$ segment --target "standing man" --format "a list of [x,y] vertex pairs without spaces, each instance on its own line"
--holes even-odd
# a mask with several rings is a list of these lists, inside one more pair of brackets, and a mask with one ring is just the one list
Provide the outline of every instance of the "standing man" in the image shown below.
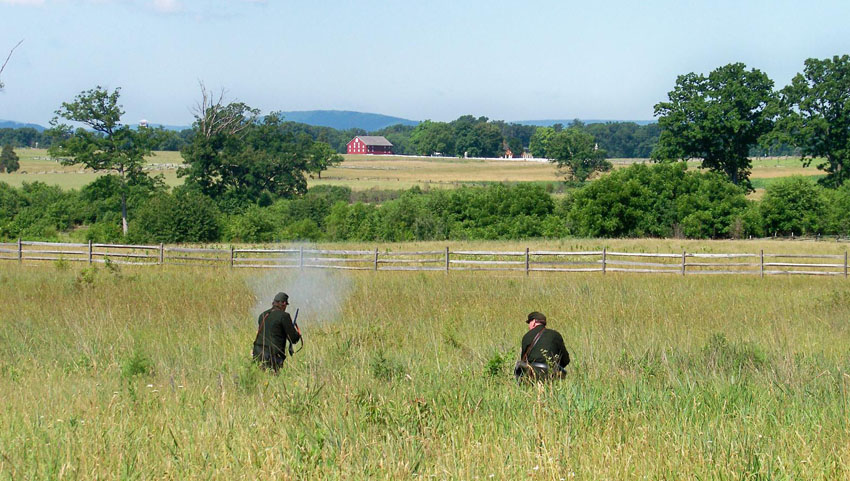
[[561,334],[554,330],[546,328],[546,315],[535,311],[528,314],[527,321],[529,330],[523,337],[521,345],[521,358],[515,368],[515,376],[519,378],[526,376],[538,378],[560,377],[565,374],[565,367],[571,362]]
[[298,342],[301,338],[300,329],[294,326],[290,315],[286,311],[288,304],[288,294],[279,291],[274,297],[271,309],[265,311],[258,317],[258,329],[256,338],[254,342],[252,354],[255,361],[260,363],[261,367],[265,369],[272,369],[276,375],[286,357],[285,352],[287,339],[293,344]]

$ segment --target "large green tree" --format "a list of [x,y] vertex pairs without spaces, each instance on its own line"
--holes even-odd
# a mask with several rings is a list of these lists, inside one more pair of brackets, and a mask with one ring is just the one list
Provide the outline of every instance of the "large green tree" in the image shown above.
[[411,141],[416,152],[421,155],[431,155],[438,153],[448,156],[455,156],[455,139],[452,127],[448,124],[443,122],[434,122],[429,120],[425,120],[416,126],[411,133]]
[[538,127],[531,136],[529,143],[529,149],[534,158],[546,158],[549,143],[556,132],[552,127]]
[[611,170],[611,163],[606,160],[606,152],[597,146],[593,136],[577,127],[571,127],[556,133],[549,139],[546,154],[550,161],[557,164],[560,169],[564,170],[568,177],[581,182],[586,181],[594,172]]
[[316,174],[317,177],[321,179],[321,172],[333,166],[340,164],[343,160],[342,156],[337,153],[331,146],[323,142],[315,142],[311,140],[308,146],[304,147],[307,154],[307,170],[312,174]]
[[181,152],[186,165],[177,174],[186,178],[187,186],[199,188],[203,193],[217,199],[229,198],[241,205],[252,203],[269,196],[287,198],[305,193],[307,189],[305,173],[318,173],[339,160],[337,154],[326,144],[313,141],[309,135],[296,135],[285,125],[280,114],[275,113],[259,118],[258,111],[238,102],[224,103],[222,95],[215,99],[202,87],[202,100],[197,110],[191,141]]
[[476,119],[473,115],[464,115],[449,124],[452,129],[456,143],[455,152],[458,156],[469,157],[497,157],[502,153],[503,137],[501,131],[497,125],[488,122],[488,118],[483,116]]
[[654,111],[659,120],[661,131],[658,143],[651,156],[658,161],[682,160],[701,158],[703,168],[724,173],[734,184],[742,184],[750,188],[749,177],[751,162],[748,156],[750,148],[758,143],[760,138],[772,130],[775,108],[773,82],[767,75],[757,69],[747,70],[743,63],[735,63],[717,68],[707,76],[691,73],[678,77],[674,89],[668,93],[668,101],[656,104]]
[[16,172],[19,168],[19,159],[17,155],[14,151],[11,144],[4,145],[0,154],[0,173],[4,172],[9,173]]
[[[96,88],[81,92],[72,102],[65,102],[56,112],[57,116],[51,122],[50,134],[55,140],[49,151],[50,155],[59,159],[63,165],[81,165],[96,171],[104,171],[117,174],[121,184],[121,205],[122,227],[124,235],[128,233],[127,210],[127,183],[143,181],[147,174],[143,171],[144,157],[150,154],[152,145],[156,142],[158,131],[146,128],[134,129],[120,122],[124,112],[119,102],[120,87],[111,92],[97,85]],[[86,127],[75,128],[59,122],[60,117],[68,121],[81,124]]]
[[821,60],[811,58],[805,61],[804,72],[795,76],[790,84],[780,91],[780,117],[777,123],[777,129],[781,138],[800,148],[803,162],[808,167],[814,158],[825,159],[816,166],[828,174],[819,182],[830,187],[836,187],[845,183],[850,176],[850,114],[850,56],[844,55]]

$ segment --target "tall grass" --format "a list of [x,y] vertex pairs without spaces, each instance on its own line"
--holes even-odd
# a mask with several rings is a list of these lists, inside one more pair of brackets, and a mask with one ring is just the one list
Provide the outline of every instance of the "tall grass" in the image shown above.
[[[250,278],[264,273],[171,267],[84,272],[76,265],[65,269],[9,264],[0,270],[0,479],[518,479],[837,479],[850,477],[850,433],[847,390],[850,385],[850,283],[846,279],[567,275],[525,276],[470,274],[368,272],[350,275],[353,287],[338,319],[298,319],[306,336],[305,350],[288,360],[278,378],[257,370],[248,360],[256,320]],[[524,316],[531,310],[543,311],[563,335],[573,358],[566,381],[519,387],[509,374],[525,327]]]

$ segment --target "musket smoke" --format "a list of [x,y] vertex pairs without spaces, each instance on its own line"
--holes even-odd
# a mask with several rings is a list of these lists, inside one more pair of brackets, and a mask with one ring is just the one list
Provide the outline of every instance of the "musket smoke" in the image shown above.
[[255,295],[254,320],[262,312],[271,307],[272,299],[277,292],[286,292],[289,296],[289,301],[293,314],[295,308],[300,308],[299,323],[302,327],[315,323],[335,322],[340,317],[344,304],[352,292],[353,280],[344,273],[332,269],[310,268],[286,268],[267,272],[261,277],[252,279],[249,284]]

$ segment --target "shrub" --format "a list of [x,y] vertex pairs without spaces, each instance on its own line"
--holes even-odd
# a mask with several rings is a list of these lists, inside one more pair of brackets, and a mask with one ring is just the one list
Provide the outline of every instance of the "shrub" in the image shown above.
[[568,225],[572,234],[587,237],[668,237],[676,235],[697,238],[730,237],[733,224],[748,209],[744,190],[725,180],[721,175],[714,173],[687,172],[685,163],[672,164],[659,164],[650,166],[639,164],[617,171],[586,186],[575,192],[569,202]]
[[825,224],[826,210],[825,198],[823,194],[823,188],[815,185],[811,180],[803,177],[792,177],[787,179],[783,179],[767,187],[764,197],[761,202],[760,209],[764,227],[768,235],[776,233],[780,235],[820,233]]
[[107,222],[97,222],[88,226],[84,233],[84,240],[99,243],[103,243],[118,242],[122,240],[123,236],[123,232],[120,221]]
[[488,361],[485,365],[485,372],[492,377],[500,377],[506,375],[508,372],[508,367],[510,363],[510,354],[503,354],[497,351],[493,353]]
[[839,188],[834,190],[827,189],[823,191],[827,212],[825,221],[824,232],[827,232],[845,236],[850,235],[850,202],[850,184],[846,184]]
[[389,381],[404,374],[404,366],[397,360],[386,356],[383,350],[379,350],[372,357],[370,361],[370,369],[374,377],[381,380]]
[[303,219],[285,225],[285,226],[281,232],[280,238],[284,240],[293,240],[316,241],[322,240],[324,236],[323,233],[314,220],[310,219]]
[[269,242],[275,239],[275,232],[278,226],[275,221],[273,212],[269,209],[256,206],[251,206],[244,213],[230,216],[224,222],[224,239],[228,241],[243,242]]
[[733,374],[739,372],[743,369],[758,369],[766,365],[767,359],[765,351],[755,344],[748,342],[731,342],[723,334],[715,333],[708,341],[702,350],[704,362],[712,369],[720,369]]
[[140,208],[136,218],[133,222],[132,236],[136,241],[155,242],[209,242],[219,240],[221,231],[219,223],[220,212],[214,203],[210,198],[195,192],[183,190],[173,194],[161,193],[153,197]]
[[367,241],[374,239],[375,235],[375,219],[377,215],[377,207],[359,202],[350,205],[343,202],[337,202],[331,209],[330,213],[325,220],[326,232],[328,240],[344,240]]
[[152,362],[147,356],[138,349],[134,349],[133,354],[121,363],[121,374],[126,380],[139,375],[147,375],[152,373]]

